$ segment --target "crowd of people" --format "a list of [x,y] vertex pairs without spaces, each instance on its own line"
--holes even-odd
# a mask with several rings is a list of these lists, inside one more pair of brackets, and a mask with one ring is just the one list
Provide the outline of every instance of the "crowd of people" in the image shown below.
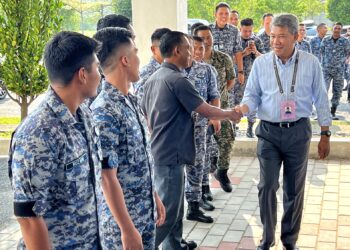
[[[322,23],[317,26],[318,36],[308,41],[305,35],[305,26],[292,14],[275,15],[268,13],[263,16],[264,31],[255,36],[253,19],[247,18],[239,21],[239,14],[226,3],[219,3],[215,9],[215,23],[208,25],[198,23],[192,26],[191,35],[165,28],[157,28],[150,37],[152,58],[139,72],[140,61],[135,40],[136,34],[128,18],[113,14],[105,16],[98,21],[96,34],[91,38],[75,32],[63,31],[56,34],[46,45],[43,58],[50,82],[46,97],[39,107],[27,117],[16,130],[11,141],[9,164],[9,173],[14,193],[14,213],[20,225],[23,238],[19,241],[18,249],[161,249],[165,250],[196,249],[197,243],[182,238],[185,197],[188,204],[186,219],[212,224],[215,220],[204,212],[215,210],[215,198],[211,192],[209,178],[211,171],[225,192],[232,192],[229,169],[232,148],[238,123],[244,115],[248,120],[247,137],[254,137],[253,128],[257,116],[261,120],[255,131],[258,138],[257,155],[260,163],[259,202],[263,233],[258,250],[268,249],[275,244],[275,234],[277,210],[276,192],[279,187],[279,173],[283,162],[283,194],[284,212],[282,220],[281,239],[285,250],[298,249],[296,245],[300,229],[309,145],[312,135],[309,117],[315,108],[321,131],[318,153],[321,159],[328,157],[331,120],[337,118],[335,114],[341,95],[345,76],[349,77],[350,39],[340,35],[342,24],[334,23],[331,36],[326,37],[327,27]],[[331,81],[333,93],[330,108],[327,94]],[[348,83],[348,99],[350,103],[350,88]]]

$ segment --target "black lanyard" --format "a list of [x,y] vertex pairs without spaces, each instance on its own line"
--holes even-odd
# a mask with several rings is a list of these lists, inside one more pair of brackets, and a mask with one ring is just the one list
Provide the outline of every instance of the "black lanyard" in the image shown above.
[[[279,75],[279,74],[276,62],[276,57],[277,56],[273,55],[273,61],[275,74],[279,89],[279,91],[283,96],[284,91],[282,85]],[[294,66],[293,78],[292,80],[291,91],[289,92],[294,93],[295,89],[296,79],[297,70],[298,66],[298,62],[299,52],[297,52],[295,61]]]

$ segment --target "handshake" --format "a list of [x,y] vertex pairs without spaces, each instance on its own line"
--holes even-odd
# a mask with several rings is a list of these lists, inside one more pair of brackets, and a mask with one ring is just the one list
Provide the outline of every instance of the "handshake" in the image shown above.
[[241,118],[243,117],[243,114],[245,114],[249,112],[249,110],[248,106],[244,105],[241,106],[237,105],[231,110],[230,111],[231,115],[229,119],[235,123],[239,123]]

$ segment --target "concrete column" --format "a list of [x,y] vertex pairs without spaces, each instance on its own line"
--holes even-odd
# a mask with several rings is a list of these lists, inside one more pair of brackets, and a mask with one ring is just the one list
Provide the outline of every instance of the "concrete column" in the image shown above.
[[150,49],[151,43],[151,35],[155,29],[165,27],[174,30],[182,31],[187,33],[187,0],[132,0],[132,10],[133,26],[135,30],[136,38],[135,42],[139,50],[139,56],[141,60],[141,66],[147,63],[152,54]]

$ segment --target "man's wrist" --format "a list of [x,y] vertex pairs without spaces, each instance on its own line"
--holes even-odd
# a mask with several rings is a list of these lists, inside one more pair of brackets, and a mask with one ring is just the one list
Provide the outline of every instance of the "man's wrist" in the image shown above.
[[242,70],[238,70],[238,74],[244,74],[244,71]]

